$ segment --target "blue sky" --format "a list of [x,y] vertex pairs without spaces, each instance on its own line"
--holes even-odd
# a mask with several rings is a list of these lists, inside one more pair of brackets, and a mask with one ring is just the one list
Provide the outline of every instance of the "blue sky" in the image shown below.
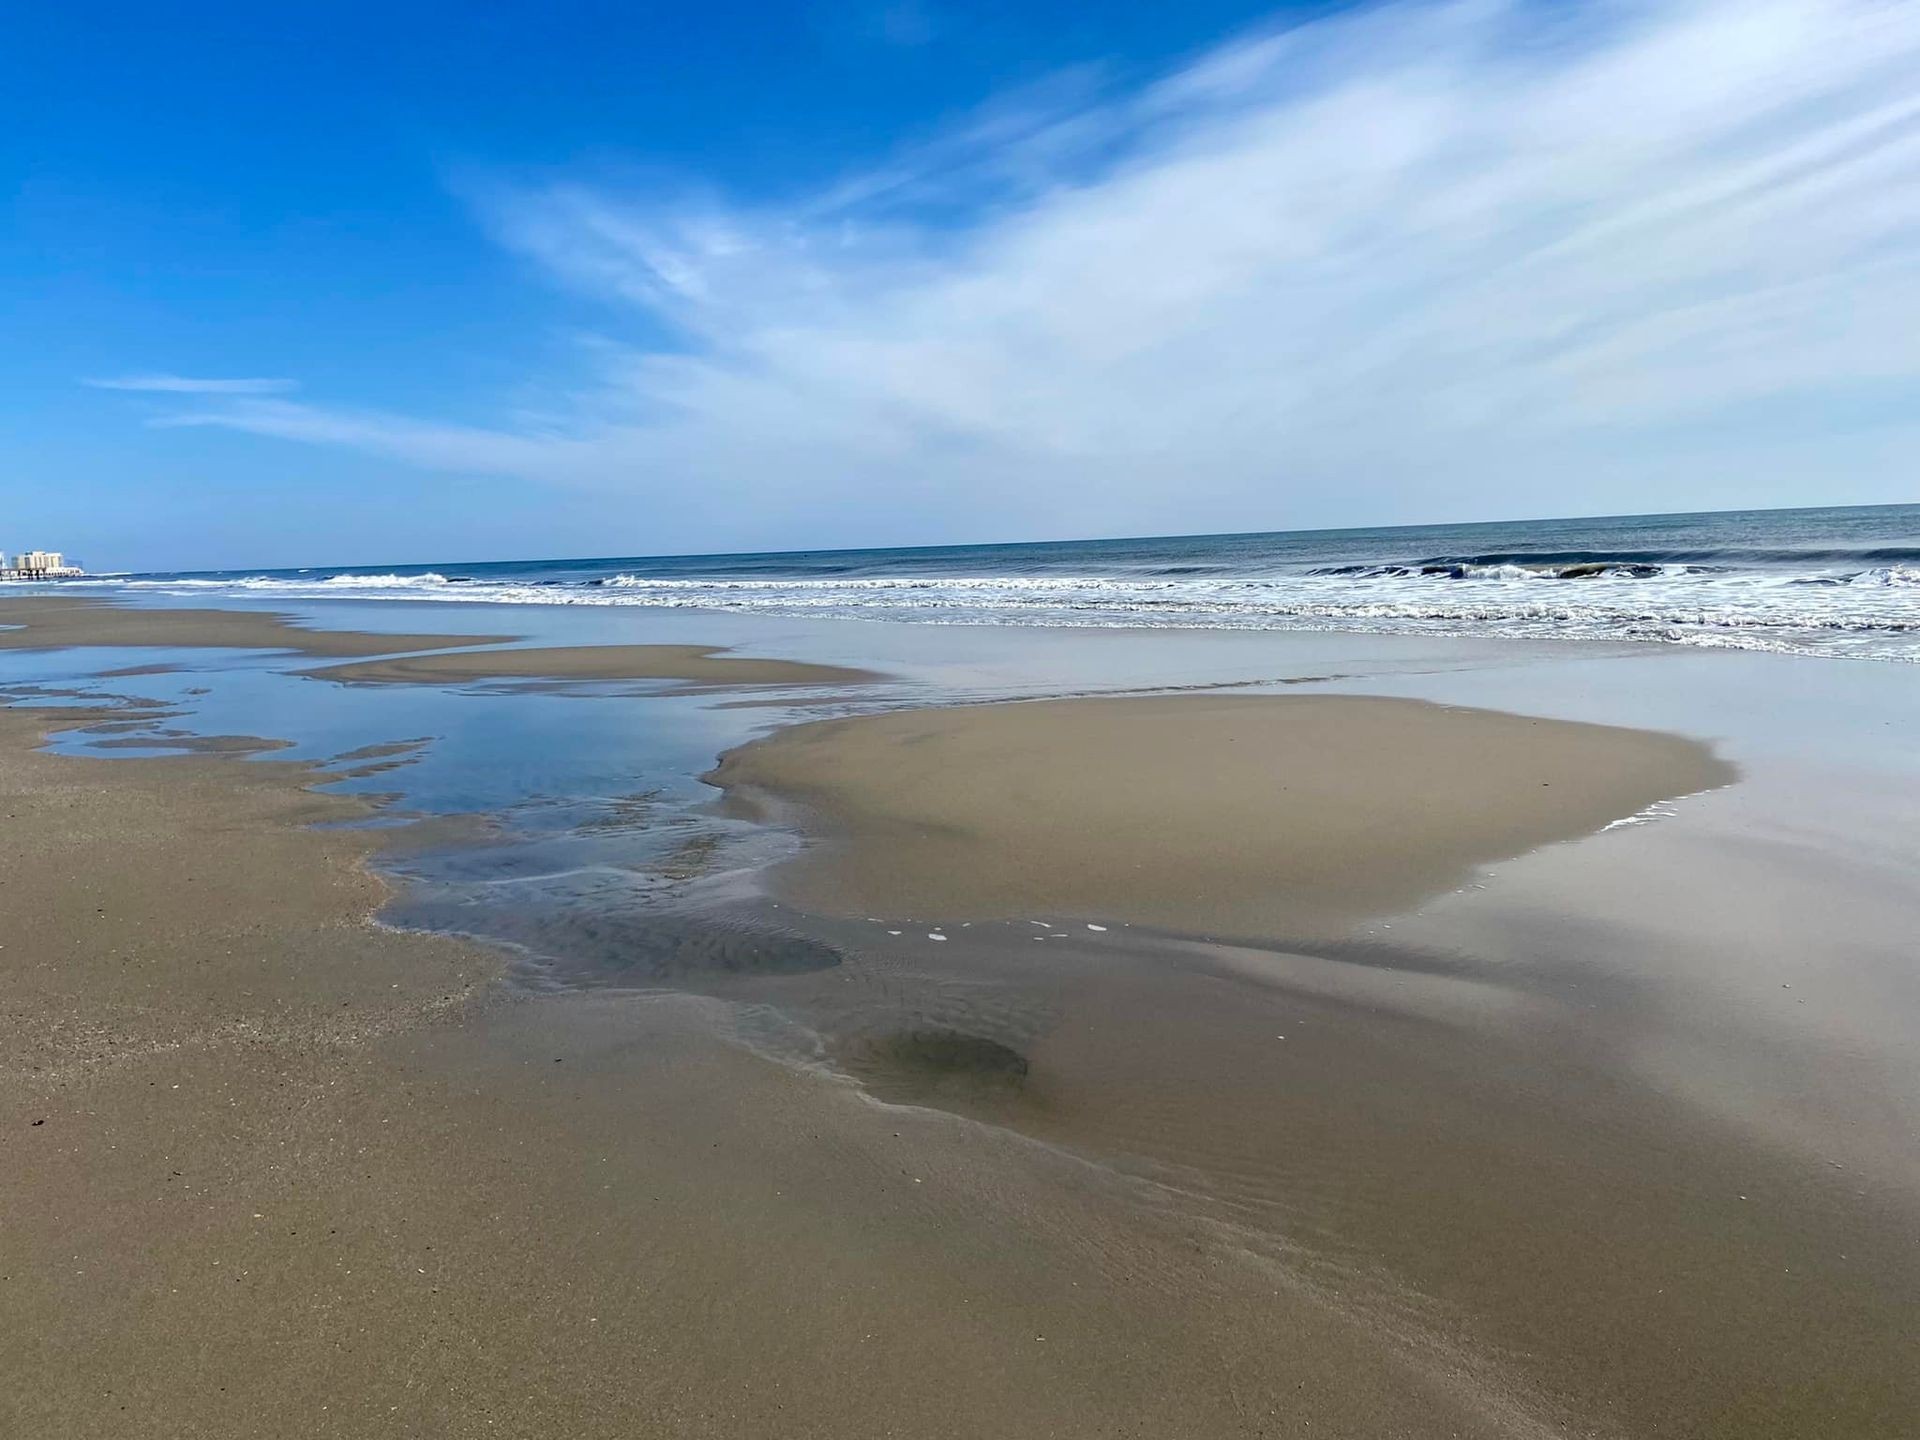
[[1913,498],[1920,370],[1920,7],[1907,0],[1691,0],[1551,6],[1493,1],[1283,9],[1237,4],[419,5],[324,7],[17,6],[0,59],[0,548],[63,546],[96,568],[194,568],[1034,538]]

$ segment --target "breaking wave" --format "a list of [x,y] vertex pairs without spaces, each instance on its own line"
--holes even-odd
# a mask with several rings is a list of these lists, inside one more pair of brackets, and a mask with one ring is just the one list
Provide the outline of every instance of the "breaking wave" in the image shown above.
[[1141,628],[1310,629],[1509,636],[1542,639],[1619,639],[1920,661],[1920,567],[1883,567],[1842,574],[1778,574],[1664,565],[1652,574],[1637,565],[1566,574],[1499,562],[1471,570],[1375,566],[1253,578],[1218,575],[928,576],[797,578],[652,577],[626,573],[573,581],[465,577],[440,573],[119,581],[122,588],[180,594],[215,592],[298,601],[346,598],[509,604],[627,606],[917,622]]
[[1229,535],[933,548],[155,575],[78,582],[174,596],[216,595],[290,601],[403,601],[648,607],[918,623],[1126,628],[1301,629],[1651,642],[1907,661],[1920,660],[1920,507],[1879,507],[1258,535]]

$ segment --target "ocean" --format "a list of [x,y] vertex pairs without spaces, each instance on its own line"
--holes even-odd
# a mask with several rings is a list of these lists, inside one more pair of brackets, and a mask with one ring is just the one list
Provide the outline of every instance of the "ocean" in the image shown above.
[[1621,640],[1897,661],[1920,662],[1920,505],[1639,516],[1362,529],[863,550],[195,572],[100,577],[75,584],[184,596],[387,599],[648,607],[943,624],[1194,629],[1275,629]]

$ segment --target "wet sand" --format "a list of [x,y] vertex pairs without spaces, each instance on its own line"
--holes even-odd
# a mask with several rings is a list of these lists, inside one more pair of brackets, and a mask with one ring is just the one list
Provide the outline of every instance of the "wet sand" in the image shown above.
[[491,680],[606,681],[629,680],[673,680],[702,685],[849,684],[879,679],[875,673],[853,668],[796,661],[731,655],[719,646],[640,644],[533,648],[420,655],[317,668],[302,673],[343,683],[434,685]]
[[[185,647],[284,651],[314,656],[363,656],[511,641],[515,636],[381,633],[306,628],[273,613],[241,610],[140,608],[66,597],[29,597],[0,600],[0,628],[0,642],[0,650],[45,650],[70,647]],[[118,671],[122,675],[158,673],[147,666]]]
[[516,1001],[489,986],[500,960],[465,944],[369,926],[386,888],[363,868],[373,835],[305,826],[355,815],[358,803],[306,792],[303,766],[206,758],[94,760],[28,752],[44,716],[0,713],[5,1004],[0,1329],[0,1433],[54,1437],[178,1434],[862,1436],[1331,1434],[1537,1435],[1554,1406],[1501,1366],[1395,1333],[1318,1283],[1138,1185],[1031,1142],[936,1112],[878,1107],[845,1081],[765,1059],[733,1042],[726,1010],[694,997],[628,995]]
[[1773,1152],[1623,1068],[1618,997],[1465,955],[1377,941],[1250,948],[1181,943],[1135,931],[1098,935],[986,922],[876,941],[866,921],[801,929],[855,955],[838,969],[753,988],[802,1020],[832,1063],[890,1102],[941,1108],[1017,1131],[1160,1187],[1197,1221],[1232,1229],[1242,1245],[1368,1312],[1382,1334],[1423,1337],[1560,1405],[1559,1434],[1682,1437],[1906,1436],[1920,1400],[1911,1318],[1920,1287],[1912,1197],[1829,1155]]
[[905,711],[791,727],[726,755],[709,779],[739,799],[795,802],[824,841],[782,869],[782,890],[810,908],[841,914],[917,915],[959,920],[1060,916],[1141,923],[1197,934],[1298,937],[1396,911],[1469,880],[1477,867],[1599,830],[1656,802],[1730,783],[1735,771],[1703,745],[1682,737],[1390,699],[1312,695],[1184,696],[1068,700]]
[[[1368,824],[1420,837],[1323,908],[1288,906],[1314,934],[1230,947],[1133,928],[981,920],[904,928],[738,898],[705,910],[577,917],[622,959],[651,935],[691,962],[638,978],[663,989],[531,995],[503,983],[505,954],[366,923],[390,893],[365,867],[375,848],[457,845],[458,818],[381,832],[308,827],[365,816],[365,803],[303,787],[417,750],[423,727],[359,737],[325,768],[223,755],[98,759],[32,751],[45,724],[120,726],[123,713],[0,711],[0,1215],[0,1367],[0,1434],[1231,1436],[1900,1437],[1920,1410],[1911,1321],[1920,1288],[1912,1192],[1857,1169],[1853,1153],[1764,1142],[1633,1066],[1655,1000],[1632,974],[1684,970],[1729,917],[1690,898],[1696,888],[1799,906],[1848,897],[1805,936],[1838,949],[1897,942],[1910,871],[1828,875],[1794,849],[1699,836],[1656,895],[1624,860],[1647,853],[1642,830],[1553,847],[1651,799],[1729,780],[1706,748],[1669,736],[1387,701],[1191,697],[971,708],[806,727],[731,755],[722,772],[804,742],[857,749],[970,825],[999,826],[1036,794],[1116,834],[1149,796],[1157,826],[1213,804],[1270,864],[1318,864],[1260,829],[1280,776],[1220,759],[1252,733],[1277,752],[1315,735],[1309,809],[1367,871],[1366,838],[1333,812],[1359,793]],[[996,735],[997,713],[1065,709],[1078,736],[1087,706],[1192,706],[1194,747],[1121,724],[1067,764],[1034,756],[1061,728]],[[1450,894],[1388,930],[1348,918],[1537,843],[1522,861],[1550,876],[1517,911]],[[1250,869],[1225,853],[1207,914],[1276,921],[1241,891]],[[1684,1033],[1761,1068],[1774,1054],[1737,1030]],[[814,958],[787,970],[732,963],[751,937]],[[1736,983],[1704,991],[1703,1014],[1752,1007]],[[1856,1148],[1905,1144],[1899,1120],[1845,1137]],[[1166,896],[1094,877],[1102,905],[1135,888],[1164,924]],[[958,777],[946,725],[970,717]],[[1401,766],[1422,807],[1385,793]],[[1492,803],[1448,814],[1457,785]],[[1850,1052],[1859,1034],[1834,1026],[1825,1047]],[[1640,908],[1674,932],[1633,929]]]

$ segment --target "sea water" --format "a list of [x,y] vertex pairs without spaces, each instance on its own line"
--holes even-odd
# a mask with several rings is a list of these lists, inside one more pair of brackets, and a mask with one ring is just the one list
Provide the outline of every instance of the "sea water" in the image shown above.
[[1920,659],[1920,505],[1909,505],[917,548],[464,563],[428,559],[416,564],[114,576],[76,583],[177,596],[222,595],[281,600],[394,599],[720,611],[740,614],[1006,626],[1287,630],[1621,640],[1913,662]]

